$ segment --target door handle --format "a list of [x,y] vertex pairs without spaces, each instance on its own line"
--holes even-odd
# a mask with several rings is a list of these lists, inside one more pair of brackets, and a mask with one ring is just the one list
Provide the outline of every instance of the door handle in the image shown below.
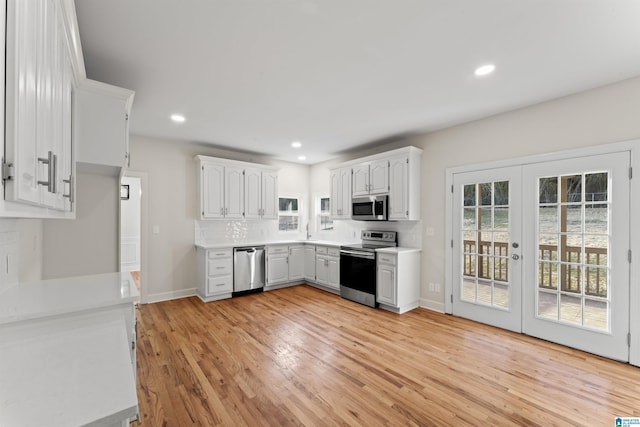
[[518,260],[520,259],[520,255],[516,254],[514,254],[510,257],[514,260]]

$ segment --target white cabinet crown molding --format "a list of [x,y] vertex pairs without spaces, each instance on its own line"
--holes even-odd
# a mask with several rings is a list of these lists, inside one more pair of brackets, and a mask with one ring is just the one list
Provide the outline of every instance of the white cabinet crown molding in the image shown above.
[[423,150],[417,147],[413,146],[404,147],[371,155],[364,157],[362,157],[337,164],[332,166],[331,169],[336,169],[346,167],[350,167],[364,163],[406,155],[415,154],[422,154]]

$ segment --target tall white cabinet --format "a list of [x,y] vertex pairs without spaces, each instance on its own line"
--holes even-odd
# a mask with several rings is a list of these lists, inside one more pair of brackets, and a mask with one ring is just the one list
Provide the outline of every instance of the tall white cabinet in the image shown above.
[[5,202],[30,205],[44,210],[23,209],[25,216],[73,217],[72,195],[74,183],[75,168],[71,126],[72,122],[71,97],[74,86],[77,82],[73,67],[72,43],[68,38],[67,16],[60,1],[33,0],[29,1],[9,0],[6,6],[5,122],[5,152],[3,168],[3,181],[5,197],[4,213],[20,212],[20,209]]

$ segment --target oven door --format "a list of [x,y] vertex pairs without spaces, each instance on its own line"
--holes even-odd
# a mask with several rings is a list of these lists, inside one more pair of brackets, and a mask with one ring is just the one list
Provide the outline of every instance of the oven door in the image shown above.
[[376,266],[375,253],[371,252],[363,252],[345,249],[341,249],[340,254],[340,283],[341,287],[347,287],[376,296]]

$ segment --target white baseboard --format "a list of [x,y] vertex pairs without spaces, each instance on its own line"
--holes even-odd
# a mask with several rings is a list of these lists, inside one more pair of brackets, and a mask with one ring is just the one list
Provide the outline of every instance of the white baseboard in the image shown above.
[[196,296],[197,292],[197,288],[192,288],[188,289],[166,292],[147,295],[145,303],[153,303],[183,298],[187,297]]
[[445,304],[441,302],[421,298],[420,301],[420,307],[428,309],[437,312],[441,313],[445,313]]

